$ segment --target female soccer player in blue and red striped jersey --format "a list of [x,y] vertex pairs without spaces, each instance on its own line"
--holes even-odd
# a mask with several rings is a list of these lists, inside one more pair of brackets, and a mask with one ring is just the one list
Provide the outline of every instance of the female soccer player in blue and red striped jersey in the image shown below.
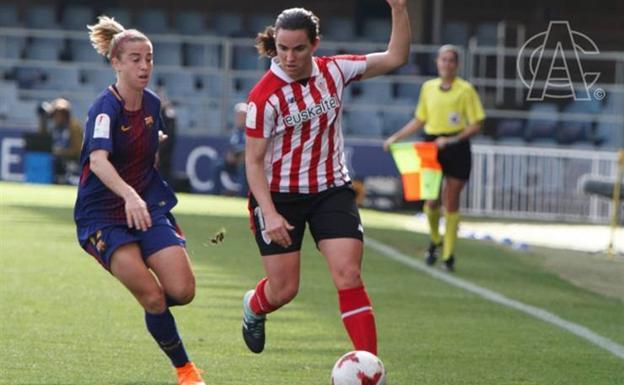
[[259,34],[257,40],[259,53],[272,59],[271,67],[249,94],[246,128],[246,171],[251,192],[249,212],[267,276],[244,296],[243,337],[250,350],[257,353],[263,351],[265,341],[264,324],[266,315],[291,301],[298,291],[300,272],[300,250],[306,222],[310,228],[318,249],[326,258],[338,296],[342,320],[355,349],[377,353],[376,327],[371,303],[360,275],[363,250],[363,230],[345,162],[341,121],[342,94],[345,87],[353,81],[385,74],[404,64],[408,57],[410,41],[410,26],[405,0],[387,0],[392,12],[392,31],[387,51],[365,55],[346,55],[327,57],[312,56],[319,45],[319,19],[310,11],[300,8],[286,9],[278,17],[274,26]]
[[147,87],[153,68],[152,42],[142,33],[133,29],[126,29],[113,19],[102,15],[95,25],[89,26],[91,42],[97,51],[108,58],[117,76],[117,82],[110,86],[98,97],[89,110],[81,156],[82,172],[75,209],[78,239],[82,247],[95,258],[133,294],[144,309],[147,328],[176,369],[179,385],[204,385],[199,371],[189,359],[168,306],[189,304],[195,293],[195,280],[185,248],[185,240],[170,211],[177,202],[174,193],[161,177],[155,166],[159,140],[159,131],[163,126],[160,116],[160,99]]

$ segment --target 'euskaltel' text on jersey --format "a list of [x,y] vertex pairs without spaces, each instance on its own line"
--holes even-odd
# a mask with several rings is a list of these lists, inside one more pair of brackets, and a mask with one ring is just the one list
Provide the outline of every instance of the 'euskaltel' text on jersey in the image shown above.
[[93,232],[105,225],[126,224],[125,204],[124,200],[103,184],[100,180],[90,169],[89,157],[91,152],[100,149],[108,151],[110,161],[122,179],[134,189],[146,203],[152,218],[166,214],[176,205],[177,200],[173,192],[155,168],[155,159],[158,148],[158,131],[164,129],[160,114],[160,98],[147,88],[143,93],[142,108],[138,111],[124,111],[122,99],[113,88],[110,87],[100,95],[91,107],[88,113],[80,161],[82,170],[74,214],[78,229],[79,239],[85,239]]
[[343,151],[344,141],[341,126],[341,111],[343,90],[351,81],[360,79],[366,68],[366,57],[362,55],[340,55],[329,57],[313,57],[313,67],[311,77],[304,82],[294,81],[280,68],[276,58],[272,60],[271,67],[251,91],[249,97],[246,124],[246,134],[250,137],[269,139],[269,144],[264,162],[264,169],[271,192],[316,193],[332,187],[344,185],[350,182]]

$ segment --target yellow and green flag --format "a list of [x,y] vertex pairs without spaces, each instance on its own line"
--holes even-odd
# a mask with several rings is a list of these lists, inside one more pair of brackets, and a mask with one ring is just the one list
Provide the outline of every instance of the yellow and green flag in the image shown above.
[[398,143],[390,145],[390,150],[402,178],[405,201],[428,200],[433,200],[438,198],[442,179],[442,170],[437,158],[438,150],[436,145],[432,142],[418,142],[414,143]]

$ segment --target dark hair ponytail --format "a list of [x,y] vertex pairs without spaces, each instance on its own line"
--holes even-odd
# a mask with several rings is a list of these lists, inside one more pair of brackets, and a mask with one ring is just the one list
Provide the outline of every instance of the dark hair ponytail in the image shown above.
[[278,29],[295,30],[305,30],[310,41],[313,42],[320,36],[320,19],[310,11],[303,8],[291,8],[283,11],[277,18],[274,26],[269,26],[262,32],[257,34],[256,41],[256,47],[260,55],[271,58],[277,55],[275,39]]

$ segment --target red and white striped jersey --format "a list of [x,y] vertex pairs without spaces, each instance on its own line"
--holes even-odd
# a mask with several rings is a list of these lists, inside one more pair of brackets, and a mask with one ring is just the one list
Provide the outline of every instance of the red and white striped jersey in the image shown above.
[[316,193],[331,187],[344,185],[350,181],[343,151],[344,140],[341,127],[342,95],[344,88],[353,80],[359,79],[366,69],[366,56],[341,55],[329,57],[314,57],[311,77],[305,82],[293,81],[280,67],[274,58],[270,69],[255,86],[249,94],[246,128],[247,137],[265,138],[270,141],[265,158],[264,167],[270,190],[274,192]]

